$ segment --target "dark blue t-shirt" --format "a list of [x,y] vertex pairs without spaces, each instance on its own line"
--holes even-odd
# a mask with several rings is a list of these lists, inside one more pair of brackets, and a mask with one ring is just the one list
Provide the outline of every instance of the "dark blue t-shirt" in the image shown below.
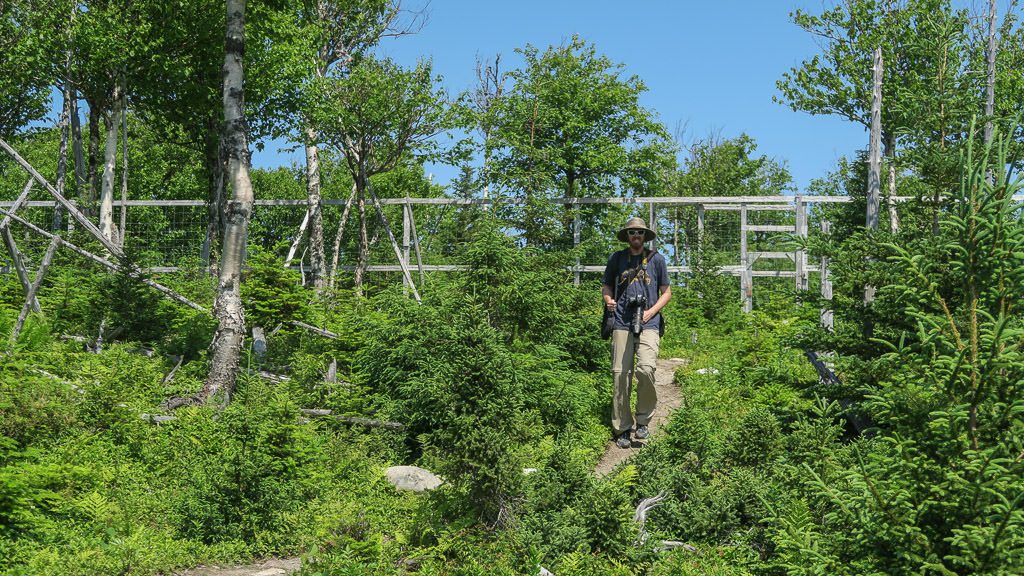
[[[645,294],[647,301],[645,309],[652,307],[657,301],[659,296],[659,287],[669,285],[669,279],[666,262],[663,256],[657,252],[653,252],[648,256],[647,264],[633,280],[627,283],[629,279],[633,278],[635,269],[643,264],[644,254],[633,255],[626,249],[614,253],[609,257],[602,283],[612,288],[613,296],[617,294],[617,304],[614,317],[615,329],[629,329],[636,308],[627,305],[634,295]],[[644,330],[660,330],[661,322],[660,313],[644,325]]]

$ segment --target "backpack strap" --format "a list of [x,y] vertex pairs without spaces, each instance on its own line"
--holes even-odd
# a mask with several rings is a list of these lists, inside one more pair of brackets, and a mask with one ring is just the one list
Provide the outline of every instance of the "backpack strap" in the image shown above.
[[[657,253],[656,251],[644,248],[643,257],[640,264],[636,269],[631,277],[627,280],[617,280],[615,288],[616,290],[616,301],[618,294],[618,287],[623,284],[627,285],[635,280],[641,270],[646,270],[650,258]],[[629,253],[629,249],[624,249],[616,253],[616,257],[620,260],[625,260],[616,264],[616,278],[620,276],[624,265],[628,263]]]

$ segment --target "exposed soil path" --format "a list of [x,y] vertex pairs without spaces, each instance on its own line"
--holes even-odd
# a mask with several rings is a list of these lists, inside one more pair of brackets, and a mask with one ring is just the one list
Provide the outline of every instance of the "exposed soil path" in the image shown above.
[[300,569],[300,558],[283,558],[281,559],[269,559],[254,564],[222,567],[218,566],[202,566],[181,571],[173,572],[174,576],[287,576],[296,572]]
[[685,365],[688,361],[682,358],[672,358],[670,359],[658,359],[655,376],[655,382],[658,399],[657,407],[652,419],[648,426],[651,434],[647,440],[639,440],[634,437],[630,449],[621,449],[616,446],[614,440],[610,440],[607,444],[603,455],[594,470],[595,475],[599,477],[605,476],[617,466],[626,460],[655,436],[663,423],[667,422],[673,411],[682,404],[682,392],[675,382],[675,371],[680,366]]

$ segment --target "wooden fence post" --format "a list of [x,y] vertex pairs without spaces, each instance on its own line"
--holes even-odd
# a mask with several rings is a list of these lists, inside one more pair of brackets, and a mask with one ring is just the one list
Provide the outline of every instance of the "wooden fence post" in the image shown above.
[[[807,255],[802,245],[799,245],[794,255],[796,268],[795,288],[799,291],[807,291],[809,280],[807,270]],[[795,199],[796,224],[795,228],[795,232],[798,237],[805,240],[808,236],[807,221],[807,206],[799,194]]]
[[[576,207],[575,205],[573,224],[573,245],[574,249],[578,249],[581,241],[581,222],[578,204]],[[580,270],[581,264],[581,260],[577,251],[575,268],[573,276],[573,282],[575,286],[579,286],[581,282],[581,274]]]
[[[829,263],[829,257],[826,255],[821,256],[820,271],[820,289],[822,298],[831,304],[833,295],[832,284],[830,276]],[[820,320],[821,326],[829,332],[834,332],[834,321],[833,310],[829,307],[823,307],[820,312]],[[830,224],[827,220],[821,221],[821,233],[827,237],[830,233]]]
[[[408,201],[408,195],[406,195],[406,202],[402,204],[402,209],[403,221],[402,228],[403,239],[402,250],[403,258],[406,263],[410,263],[410,241],[411,235],[410,212],[410,205]],[[403,274],[403,285],[407,290],[409,283]]]
[[743,203],[740,209],[740,247],[741,267],[740,274],[741,294],[743,305],[743,311],[748,313],[752,311],[752,283],[751,264],[748,249],[747,226],[748,215],[747,212],[747,204]]

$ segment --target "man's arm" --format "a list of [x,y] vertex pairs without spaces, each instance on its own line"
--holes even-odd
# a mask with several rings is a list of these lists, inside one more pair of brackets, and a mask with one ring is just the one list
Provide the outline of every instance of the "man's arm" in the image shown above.
[[666,263],[663,256],[658,254],[655,261],[656,275],[659,285],[659,298],[644,314],[643,321],[645,323],[651,320],[668,303],[671,298],[672,294]]
[[618,252],[613,252],[610,256],[606,265],[603,277],[602,292],[603,299],[606,309],[611,310],[615,310],[616,305],[614,293],[611,283],[617,280],[618,271],[614,266]]
[[670,300],[672,295],[671,285],[658,286],[660,294],[658,299],[653,306],[644,312],[643,322],[646,323],[650,321]]

